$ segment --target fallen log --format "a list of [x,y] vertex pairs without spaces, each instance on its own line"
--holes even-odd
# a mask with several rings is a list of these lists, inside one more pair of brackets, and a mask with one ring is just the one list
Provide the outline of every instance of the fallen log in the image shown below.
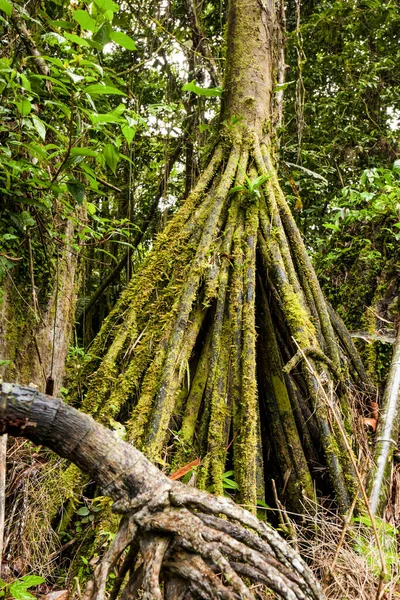
[[90,417],[63,402],[26,387],[2,383],[0,395],[0,433],[27,438],[37,444],[43,444],[74,463],[97,482],[105,494],[114,499],[114,511],[123,515],[114,540],[96,568],[85,592],[84,600],[104,600],[108,575],[116,569],[117,574],[111,598],[132,599],[140,588],[143,600],[173,600],[195,598],[254,599],[255,595],[245,582],[261,583],[285,600],[324,600],[324,594],[309,568],[295,551],[273,528],[227,498],[212,495],[171,480],[162,473],[139,451]]

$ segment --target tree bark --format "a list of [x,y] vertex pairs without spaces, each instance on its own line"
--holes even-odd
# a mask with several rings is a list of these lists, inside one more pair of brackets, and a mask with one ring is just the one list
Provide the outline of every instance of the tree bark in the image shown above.
[[[117,536],[98,566],[84,596],[85,600],[103,600],[108,575],[129,545],[141,547],[144,561],[134,579],[143,590],[143,598],[150,600],[163,597],[160,587],[161,575],[175,583],[169,587],[169,598],[182,597],[182,588],[192,597],[233,599],[238,597],[250,600],[255,597],[239,576],[262,583],[286,600],[323,600],[323,593],[307,566],[291,547],[279,537],[274,530],[228,500],[189,488],[166,477],[135,448],[85,414],[65,404],[59,399],[51,398],[29,388],[3,383],[0,392],[0,432],[28,438],[38,445],[42,443],[73,462],[98,482],[104,493],[115,499],[114,510],[124,515]],[[235,524],[220,518],[220,513],[236,520]],[[136,586],[130,576],[126,590]],[[213,567],[223,575],[222,579],[215,577]]]

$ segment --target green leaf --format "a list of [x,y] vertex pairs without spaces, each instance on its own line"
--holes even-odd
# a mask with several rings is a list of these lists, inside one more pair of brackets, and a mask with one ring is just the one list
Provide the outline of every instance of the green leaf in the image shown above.
[[10,586],[9,591],[10,594],[13,599],[18,600],[35,600],[35,596],[34,596],[27,591],[25,587],[20,584],[19,582],[15,582]]
[[88,156],[95,157],[97,156],[97,152],[89,148],[85,147],[73,147],[70,152],[70,156]]
[[27,91],[31,91],[31,84],[27,77],[24,74],[20,73],[19,75],[23,86]]
[[84,517],[89,515],[90,514],[90,510],[85,506],[84,506],[80,508],[76,511],[76,513],[78,516],[82,516]]
[[69,192],[78,203],[81,204],[84,198],[85,194],[85,186],[79,181],[75,179],[67,182],[67,187]]
[[49,20],[49,22],[52,26],[57,27],[62,29],[66,29],[71,30],[75,28],[75,24],[69,21],[61,20]]
[[126,94],[117,88],[107,85],[98,84],[90,85],[83,89],[83,93],[87,93],[90,95],[117,95],[126,96]]
[[22,100],[16,103],[17,108],[21,115],[24,116],[28,115],[31,111],[32,107],[31,103],[28,99],[24,98],[22,98]]
[[132,51],[137,50],[137,48],[134,40],[126,34],[122,32],[118,31],[112,31],[110,35],[111,40],[113,41],[124,48]]
[[113,172],[115,175],[116,169],[116,168],[120,159],[120,155],[118,151],[113,144],[106,144],[105,148],[104,146],[103,154],[106,162],[109,167]]
[[110,24],[107,22],[102,25],[93,38],[95,42],[101,44],[99,45],[103,46],[111,41],[111,28]]
[[91,215],[93,216],[96,213],[97,209],[96,205],[92,203],[88,202],[86,204],[87,212]]
[[7,14],[7,16],[11,16],[12,14],[12,4],[7,0],[0,0],[0,10],[1,10]]
[[86,47],[90,47],[90,46],[89,42],[85,39],[78,36],[74,34],[64,33],[64,37],[68,40],[81,46]]
[[91,17],[87,11],[83,10],[76,10],[73,15],[73,18],[83,29],[88,30],[92,32],[95,32],[96,28],[96,24],[92,17]]
[[46,135],[46,128],[44,123],[38,117],[34,115],[32,118],[35,127],[39,135],[43,141],[45,141]]
[[45,580],[43,577],[35,575],[27,575],[22,577],[19,581],[23,583],[23,585],[27,588],[39,585],[45,582]]
[[128,144],[130,145],[135,135],[136,129],[135,127],[130,126],[127,124],[121,127],[122,131],[123,134]]
[[117,12],[119,11],[119,7],[116,3],[111,0],[94,0],[98,8],[104,13],[108,11]]
[[126,123],[125,118],[124,120],[121,116],[127,107],[122,103],[112,111],[108,113],[98,114],[92,114],[94,113],[89,114],[89,118],[90,118],[93,124],[104,123],[118,123],[122,122]]
[[210,88],[202,88],[196,84],[195,79],[189,83],[185,84],[182,89],[184,91],[189,91],[195,93],[196,95],[210,97],[221,96],[223,91],[222,87]]

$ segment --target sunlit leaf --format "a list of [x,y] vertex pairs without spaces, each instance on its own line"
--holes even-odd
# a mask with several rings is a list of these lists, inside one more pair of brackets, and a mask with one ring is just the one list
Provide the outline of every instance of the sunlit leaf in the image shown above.
[[113,172],[115,175],[116,169],[116,168],[120,159],[120,155],[118,151],[113,144],[107,144],[104,148],[103,153],[106,163]]
[[112,41],[126,49],[131,50],[136,50],[137,48],[134,40],[124,33],[119,31],[113,31],[110,33],[110,37]]
[[16,105],[18,110],[22,116],[24,116],[28,115],[31,111],[32,107],[31,103],[28,99],[24,98],[23,97],[20,101],[16,102]]
[[136,132],[136,128],[128,125],[127,123],[126,125],[122,126],[121,129],[124,136],[129,145],[132,141],[134,137]]
[[83,92],[92,95],[117,95],[126,96],[126,94],[117,88],[107,85],[98,84],[90,85],[83,89]]
[[94,0],[96,5],[103,13],[107,11],[117,12],[119,11],[119,7],[116,3],[111,0]]
[[80,37],[80,36],[74,34],[64,33],[65,38],[70,41],[84,47],[90,47],[90,46],[89,42],[85,39]]
[[182,89],[184,91],[189,91],[194,93],[200,96],[212,97],[221,96],[224,90],[220,87],[210,88],[202,88],[196,84],[195,79],[189,83],[185,84]]
[[46,135],[46,128],[44,123],[35,114],[32,118],[35,127],[39,135],[43,141],[45,141]]
[[7,16],[11,16],[12,14],[12,4],[7,0],[0,0],[0,10],[1,10],[7,14]]
[[95,32],[96,28],[96,24],[94,20],[89,14],[87,11],[83,10],[76,10],[73,15],[74,20],[84,29],[93,32]]

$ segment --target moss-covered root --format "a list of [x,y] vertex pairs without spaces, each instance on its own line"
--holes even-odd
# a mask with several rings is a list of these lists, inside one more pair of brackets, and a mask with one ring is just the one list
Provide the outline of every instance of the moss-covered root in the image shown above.
[[365,386],[368,391],[373,389],[372,383],[369,378],[353,341],[343,321],[327,301],[327,306],[330,317],[336,333],[345,351],[347,358],[349,358],[360,380]]
[[171,260],[171,253],[179,245],[178,241],[190,235],[195,225],[194,217],[198,216],[196,211],[212,181],[223,159],[224,152],[222,147],[218,145],[209,163],[183,205],[170,222],[164,231],[158,235],[154,249],[149,255],[139,272],[133,277],[114,308],[105,320],[90,350],[91,360],[85,365],[84,377],[88,377],[97,370],[107,350],[113,342],[114,338],[120,334],[121,330],[125,330],[126,318],[121,318],[127,312],[133,316],[139,313],[148,300],[159,280],[161,275],[166,271]]
[[256,285],[256,256],[257,232],[259,223],[258,214],[259,210],[258,201],[254,200],[247,210],[243,237],[244,243],[244,290],[242,319],[243,325],[241,372],[241,402],[236,421],[238,425],[238,436],[235,455],[235,473],[240,490],[240,501],[254,511],[257,503],[257,469],[256,458],[258,445],[257,436],[259,429],[257,422],[258,416],[257,406],[256,353],[255,305]]
[[348,467],[348,457],[346,452],[343,448],[343,443],[340,438],[340,434],[335,427],[331,425],[331,417],[318,381],[315,376],[318,371],[313,361],[309,358],[308,362],[312,369],[312,373],[308,365],[303,364],[303,373],[306,381],[311,403],[316,415],[319,429],[321,442],[328,466],[331,479],[335,492],[337,502],[341,513],[344,514],[350,507],[354,490],[355,479],[352,472]]
[[179,446],[174,457],[173,464],[176,469],[198,457],[198,450],[196,453],[193,448],[194,444],[194,438],[202,401],[208,378],[211,356],[211,331],[204,344],[197,364],[195,373],[186,402],[181,428],[178,434],[179,442]]
[[294,506],[297,500],[305,497],[314,501],[314,490],[313,483],[297,428],[288,392],[286,386],[285,377],[282,370],[283,366],[265,291],[261,281],[259,287],[261,293],[260,304],[262,308],[262,319],[261,328],[265,336],[265,347],[264,360],[269,382],[272,389],[274,400],[274,410],[275,414],[271,414],[271,420],[281,424],[286,439],[281,442],[287,448],[287,452],[290,457],[289,465],[282,465],[281,470],[284,477],[288,467],[294,469],[296,476],[287,482],[294,483],[296,489],[288,490],[288,495],[296,499]]
[[136,312],[132,309],[127,316],[122,327],[119,327],[118,332],[113,341],[96,372],[91,376],[89,388],[82,405],[82,410],[96,417],[98,411],[102,408],[110,393],[118,377],[118,368],[117,363],[118,357],[125,344],[127,338],[130,339],[137,333],[136,324]]
[[268,150],[265,145],[260,146],[256,140],[255,149],[255,153],[258,157],[258,168],[260,172],[270,176],[266,184],[266,191],[272,185],[274,191],[274,195],[294,262],[297,267],[297,273],[301,283],[305,279],[312,292],[316,309],[319,317],[320,326],[325,342],[329,358],[334,362],[336,368],[340,369],[340,361],[338,344],[334,332],[324,297],[310,259],[301,236],[285,198],[279,183],[276,171],[274,167]]
[[159,390],[155,399],[152,414],[152,428],[149,432],[146,445],[148,456],[156,457],[161,450],[166,430],[170,420],[173,409],[173,403],[170,393],[171,386],[184,339],[184,334],[195,297],[198,292],[200,281],[204,274],[207,264],[207,257],[216,234],[217,225],[219,217],[225,203],[236,172],[241,153],[240,148],[235,146],[231,152],[224,172],[215,192],[213,208],[204,226],[200,242],[186,279],[176,307],[176,318],[171,337],[169,342]]
[[229,348],[226,342],[227,334],[225,323],[224,331],[221,337],[221,348],[219,354],[219,358],[218,369],[215,376],[211,400],[211,407],[208,434],[208,445],[209,465],[208,469],[213,486],[213,490],[215,494],[223,495],[223,475],[225,471],[226,457],[226,449],[228,445],[228,439],[231,414],[231,409],[227,393],[229,370]]

